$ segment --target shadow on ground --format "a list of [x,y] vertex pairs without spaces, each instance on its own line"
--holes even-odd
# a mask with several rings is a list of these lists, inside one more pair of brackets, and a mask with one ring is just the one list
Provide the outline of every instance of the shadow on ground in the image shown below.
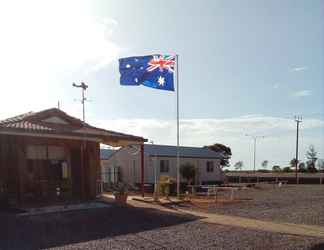
[[104,238],[156,229],[157,228],[166,227],[188,222],[199,218],[186,215],[178,215],[148,208],[120,207],[112,204],[110,208],[102,208],[79,211],[66,212],[32,216],[27,216],[21,217],[0,215],[1,224],[0,225],[0,250],[15,249],[34,249],[47,248],[69,244],[82,242]]
[[320,243],[320,244],[315,245],[311,248],[309,249],[312,250],[323,250],[324,248],[324,243]]

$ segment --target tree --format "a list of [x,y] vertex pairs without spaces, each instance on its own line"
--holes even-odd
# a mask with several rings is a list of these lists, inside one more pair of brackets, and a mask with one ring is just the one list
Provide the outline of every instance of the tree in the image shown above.
[[324,171],[324,159],[318,159],[317,162],[317,166],[320,171]]
[[310,163],[306,164],[312,168],[313,166],[315,169],[315,164],[318,158],[317,157],[317,153],[314,146],[312,145],[310,145],[308,151],[306,153],[306,157],[309,161],[308,162]]
[[265,170],[267,167],[269,162],[267,161],[269,160],[265,160],[262,162],[262,166]]
[[196,170],[194,165],[190,163],[186,163],[182,165],[181,164],[180,170],[180,174],[181,172],[182,177],[186,179],[189,185],[190,185],[192,181],[193,181],[196,175]]
[[275,172],[281,172],[281,167],[279,165],[275,165],[272,167],[272,171]]
[[222,153],[224,157],[221,160],[220,165],[223,167],[228,167],[229,165],[229,161],[232,155],[231,148],[223,144],[217,143],[214,144],[209,146],[205,146],[209,149],[215,152]]
[[234,166],[235,170],[242,170],[244,163],[243,165],[243,161],[239,161],[235,163]]
[[293,158],[290,162],[290,166],[291,168],[295,168],[296,166],[297,161],[296,158]]
[[298,166],[298,170],[299,172],[303,172],[303,173],[307,172],[306,164],[303,162],[301,162]]
[[315,162],[313,160],[309,160],[306,162],[307,168],[307,172],[314,173],[318,172],[317,171],[316,167],[315,166]]

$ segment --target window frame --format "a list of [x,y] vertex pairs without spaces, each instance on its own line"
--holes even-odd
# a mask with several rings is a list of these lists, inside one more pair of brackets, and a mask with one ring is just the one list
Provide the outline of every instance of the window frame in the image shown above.
[[166,159],[160,159],[160,162],[159,167],[160,173],[169,173],[170,169],[170,161]]
[[43,144],[28,144],[25,151],[27,163],[27,168],[26,166],[27,173],[41,175],[36,177],[42,180],[62,181],[71,179],[71,166],[69,165],[65,147],[61,145]]
[[214,161],[206,161],[206,172],[209,173],[213,173],[215,169]]

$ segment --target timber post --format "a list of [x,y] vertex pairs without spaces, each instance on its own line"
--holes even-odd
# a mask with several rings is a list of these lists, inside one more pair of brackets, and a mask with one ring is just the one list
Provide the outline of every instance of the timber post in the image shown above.
[[142,195],[144,198],[144,144],[141,144],[141,189]]

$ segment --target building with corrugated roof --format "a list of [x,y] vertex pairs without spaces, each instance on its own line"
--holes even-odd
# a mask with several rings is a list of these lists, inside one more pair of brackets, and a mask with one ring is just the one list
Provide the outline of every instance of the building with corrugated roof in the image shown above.
[[[140,165],[140,148],[134,144],[115,151],[105,149],[101,149],[101,156],[102,178],[105,183],[121,181],[135,186],[139,185],[141,172]],[[192,164],[196,169],[197,172],[195,180],[195,184],[212,184],[225,182],[224,181],[225,176],[220,165],[221,159],[224,157],[222,152],[216,152],[211,150],[206,147],[187,147],[181,146],[179,149],[180,161],[180,165],[188,163]],[[164,145],[144,144],[144,182],[147,184],[153,184],[156,176],[157,181],[161,175],[166,175],[175,178],[177,172],[176,168],[177,148],[176,146]],[[181,177],[181,182],[186,182],[186,180]]]

